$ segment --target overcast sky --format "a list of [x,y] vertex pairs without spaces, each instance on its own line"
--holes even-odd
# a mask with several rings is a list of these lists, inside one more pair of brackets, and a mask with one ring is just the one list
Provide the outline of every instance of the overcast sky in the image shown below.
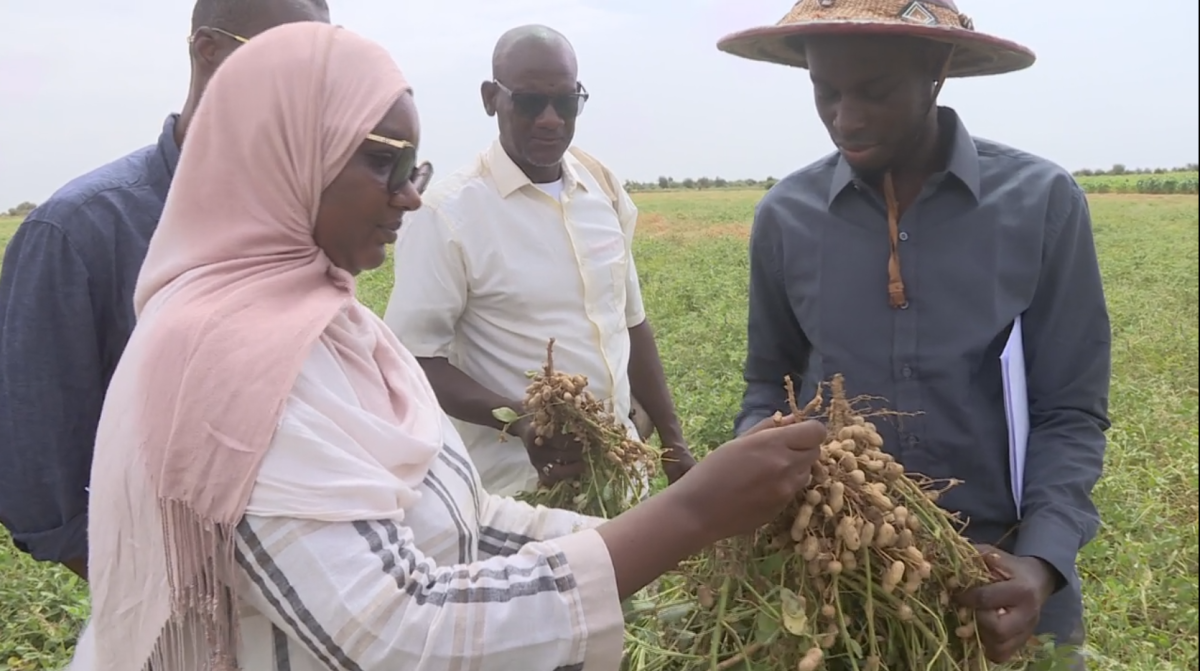
[[[593,95],[579,125],[575,142],[609,163],[621,178],[649,181],[660,176],[779,177],[832,150],[813,109],[811,89],[805,71],[739,59],[716,50],[716,40],[730,31],[779,20],[791,3],[764,0],[330,0],[332,20],[384,43],[414,83],[423,125],[422,153],[444,174],[467,161],[493,138],[496,124],[481,111],[477,85],[488,76],[494,40],[509,26],[541,22],[563,31],[573,41],[580,59],[580,77]],[[941,101],[958,109],[971,132],[1043,155],[1071,169],[1123,163],[1131,167],[1173,166],[1198,160],[1198,3],[1194,0],[1159,0],[1149,3],[1108,0],[960,0],[960,9],[973,17],[977,28],[1030,45],[1040,59],[1030,70],[996,77],[948,82]],[[188,0],[0,0],[0,210],[29,199],[40,203],[67,179],[156,140],[164,117],[182,105],[188,84],[187,36],[192,2]]]

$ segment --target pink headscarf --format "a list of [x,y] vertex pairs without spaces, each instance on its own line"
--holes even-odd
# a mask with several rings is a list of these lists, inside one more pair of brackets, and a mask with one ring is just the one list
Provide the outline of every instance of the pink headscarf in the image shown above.
[[441,448],[441,411],[423,373],[386,327],[355,299],[353,277],[335,267],[313,240],[313,228],[321,196],[371,130],[410,85],[387,52],[378,45],[344,29],[321,23],[293,23],[266,31],[232,54],[209,83],[190,130],[158,230],[153,238],[134,296],[139,322],[115,373],[103,410],[92,476],[89,567],[96,641],[101,643],[94,668],[115,671],[146,669],[236,669],[237,606],[233,538],[294,381],[318,337],[330,344],[366,409],[395,423],[401,440],[389,447],[394,475],[416,489]]

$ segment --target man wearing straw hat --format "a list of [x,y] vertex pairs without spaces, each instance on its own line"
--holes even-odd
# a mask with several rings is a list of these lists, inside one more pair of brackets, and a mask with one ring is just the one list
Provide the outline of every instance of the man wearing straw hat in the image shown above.
[[756,211],[750,245],[749,329],[743,406],[735,424],[739,434],[785,405],[782,382],[786,374],[801,382],[800,393],[811,397],[819,381],[842,372],[850,394],[880,398],[898,417],[880,427],[889,448],[910,471],[962,481],[940,500],[969,521],[966,533],[1006,580],[959,595],[960,603],[975,609],[988,658],[998,662],[1010,659],[1036,634],[1050,634],[1061,646],[1078,647],[1085,637],[1076,554],[1096,535],[1099,519],[1090,494],[1102,471],[1106,440],[1111,333],[1085,196],[1067,171],[1040,157],[971,135],[954,110],[935,104],[946,78],[993,75],[1027,68],[1035,58],[1025,47],[977,32],[950,0],[801,0],[778,25],[741,31],[721,39],[719,49],[745,58],[806,68],[813,84],[817,111],[838,151],[788,176],[767,193]]

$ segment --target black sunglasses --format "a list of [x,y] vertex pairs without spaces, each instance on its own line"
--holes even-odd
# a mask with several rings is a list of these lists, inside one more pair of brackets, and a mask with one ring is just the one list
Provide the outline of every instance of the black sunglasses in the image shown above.
[[515,110],[523,116],[530,118],[536,118],[541,115],[548,105],[552,105],[559,116],[564,119],[574,118],[581,114],[585,103],[589,98],[589,94],[581,83],[577,84],[577,89],[575,93],[552,96],[546,94],[526,92],[515,92],[499,82],[493,80],[494,84],[509,97]]
[[409,141],[397,140],[372,133],[367,135],[366,139],[384,144],[399,150],[396,155],[395,162],[389,174],[387,186],[389,193],[394,194],[399,193],[408,182],[412,182],[419,194],[423,193],[431,180],[433,172],[432,165],[427,161],[417,164],[417,147]]

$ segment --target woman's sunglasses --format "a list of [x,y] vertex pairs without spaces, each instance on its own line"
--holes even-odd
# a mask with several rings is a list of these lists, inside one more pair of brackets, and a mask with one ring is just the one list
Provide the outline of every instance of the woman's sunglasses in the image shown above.
[[187,38],[189,45],[195,41],[195,37],[202,31],[206,31],[222,35],[236,41],[241,44],[247,43],[249,39],[220,28],[206,26],[202,26],[197,28],[195,32]]
[[417,148],[411,142],[384,137],[376,134],[367,134],[366,139],[381,143],[397,149],[395,162],[389,174],[387,186],[389,193],[394,194],[399,193],[409,181],[413,184],[418,193],[423,193],[431,180],[433,172],[432,165],[427,161],[417,164]]

